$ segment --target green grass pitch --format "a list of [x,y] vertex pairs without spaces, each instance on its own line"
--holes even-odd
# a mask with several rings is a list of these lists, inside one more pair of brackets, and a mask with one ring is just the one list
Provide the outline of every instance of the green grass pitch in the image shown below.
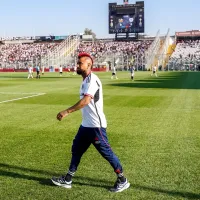
[[27,73],[0,73],[0,200],[16,200],[20,199],[27,200],[55,200],[59,199],[76,200],[172,200],[200,199],[200,72],[160,72],[158,77],[151,77],[149,72],[135,72],[135,81],[130,81],[130,72],[117,72],[119,80],[110,80],[111,72],[97,73],[102,82],[104,93],[104,110],[108,124],[107,133],[112,148],[119,158],[124,168],[124,172],[131,184],[131,188],[121,193],[113,194],[107,190],[115,183],[116,177],[111,167],[98,153],[92,145],[84,155],[73,181],[72,189],[67,189],[54,186],[49,179],[53,176],[59,176],[66,173],[70,162],[72,141],[81,122],[81,111],[73,113],[61,122],[55,120],[58,112],[76,103],[79,99],[79,90],[82,79],[80,76],[67,75],[66,73],[61,77],[56,73],[46,73],[39,79],[27,79]]

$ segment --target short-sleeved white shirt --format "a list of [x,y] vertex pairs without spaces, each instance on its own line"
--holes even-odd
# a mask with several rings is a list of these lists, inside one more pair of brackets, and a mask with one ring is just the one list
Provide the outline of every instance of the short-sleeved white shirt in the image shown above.
[[29,73],[32,73],[33,71],[33,67],[29,67]]
[[105,116],[103,110],[103,97],[102,86],[101,82],[97,76],[95,74],[91,73],[83,80],[80,90],[80,98],[81,100],[84,96],[88,96],[92,97],[92,98],[89,104],[80,110],[82,110],[82,115],[83,119],[82,122],[82,126],[87,127],[95,128],[100,127],[106,128],[107,126],[107,124]]
[[116,69],[117,68],[113,67],[113,73],[116,73]]

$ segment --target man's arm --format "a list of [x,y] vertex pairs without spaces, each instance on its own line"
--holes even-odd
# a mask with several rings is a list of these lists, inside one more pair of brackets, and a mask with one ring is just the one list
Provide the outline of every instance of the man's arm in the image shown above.
[[83,98],[74,105],[71,107],[58,113],[57,115],[57,119],[60,121],[71,113],[81,109],[90,103],[90,102],[92,98],[91,96],[84,96]]

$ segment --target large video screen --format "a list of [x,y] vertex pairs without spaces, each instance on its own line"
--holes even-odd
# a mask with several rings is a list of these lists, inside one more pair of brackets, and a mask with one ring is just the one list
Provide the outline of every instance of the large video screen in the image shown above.
[[118,5],[111,3],[113,4],[109,4],[109,32],[110,34],[117,33],[144,33],[144,5],[131,4],[129,5],[123,6],[125,5]]
[[[119,15],[115,16],[111,16],[110,21],[110,29],[115,31],[119,33],[130,32],[134,32],[135,22],[135,15]],[[111,32],[113,32],[112,30]]]

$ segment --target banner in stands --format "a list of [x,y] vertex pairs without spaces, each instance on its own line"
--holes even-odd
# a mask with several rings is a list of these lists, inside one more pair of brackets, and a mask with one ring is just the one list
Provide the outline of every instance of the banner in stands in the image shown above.
[[65,40],[67,37],[68,36],[55,36],[55,40]]
[[200,36],[200,31],[198,30],[194,30],[192,31],[180,32],[176,32],[176,36],[179,37],[191,37]]
[[93,36],[91,35],[87,35],[83,34],[82,37],[83,40],[93,40]]
[[53,40],[64,40],[68,37],[66,36],[36,36],[35,39],[38,40],[44,41]]
[[47,41],[51,40],[49,41],[56,40],[64,40],[69,36],[54,36],[50,35],[48,36],[36,36],[32,37],[34,36],[28,37],[0,37],[0,41],[20,41],[21,43],[22,39],[24,41],[32,41],[36,40],[41,41]]

